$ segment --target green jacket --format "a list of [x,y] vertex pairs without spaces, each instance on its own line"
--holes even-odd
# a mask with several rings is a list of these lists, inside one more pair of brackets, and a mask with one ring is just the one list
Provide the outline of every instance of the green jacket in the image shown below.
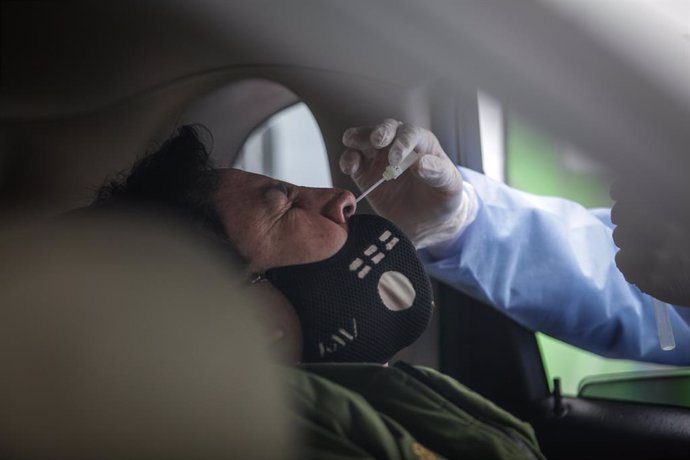
[[370,364],[309,364],[287,370],[288,386],[293,397],[294,419],[306,438],[300,443],[306,447],[299,458],[320,459],[509,459],[543,459],[532,428],[465,387],[453,379],[429,368],[414,367],[401,362],[392,367]]

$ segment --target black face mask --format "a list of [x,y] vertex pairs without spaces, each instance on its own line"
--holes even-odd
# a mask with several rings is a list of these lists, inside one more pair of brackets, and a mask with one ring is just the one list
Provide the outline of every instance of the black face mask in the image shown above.
[[349,219],[348,238],[344,246],[332,257],[319,262],[269,269],[265,277],[290,300],[300,319],[303,335],[303,362],[386,362],[396,353],[413,342],[423,333],[431,317],[433,301],[430,281],[411,241],[388,220],[374,215],[356,215]]

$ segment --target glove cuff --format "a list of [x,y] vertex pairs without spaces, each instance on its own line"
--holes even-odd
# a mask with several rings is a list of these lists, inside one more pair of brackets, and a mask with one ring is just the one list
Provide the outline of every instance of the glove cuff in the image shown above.
[[416,233],[414,240],[415,247],[419,250],[432,246],[439,247],[445,247],[461,236],[462,232],[476,219],[478,208],[478,200],[474,187],[469,182],[465,181],[463,185],[462,196],[460,203],[456,211],[450,216],[440,222],[420,228]]

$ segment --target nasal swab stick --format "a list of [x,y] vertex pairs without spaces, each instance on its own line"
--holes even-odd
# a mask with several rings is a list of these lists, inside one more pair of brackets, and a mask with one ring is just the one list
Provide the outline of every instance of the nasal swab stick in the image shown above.
[[365,197],[385,181],[396,179],[413,164],[418,160],[419,156],[416,152],[412,151],[397,165],[388,165],[385,169],[380,179],[362,193],[356,200],[357,203]]
[[381,177],[383,178],[380,179],[375,183],[367,189],[356,199],[356,203],[357,203],[364,198],[372,191],[385,181],[385,178]]

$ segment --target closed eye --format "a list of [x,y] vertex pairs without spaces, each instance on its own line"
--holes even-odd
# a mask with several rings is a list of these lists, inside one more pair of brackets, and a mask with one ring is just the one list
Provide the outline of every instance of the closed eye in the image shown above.
[[269,186],[265,189],[264,194],[265,197],[269,197],[273,194],[278,193],[283,195],[288,196],[289,190],[286,184],[282,182],[274,182]]
[[280,182],[275,182],[265,189],[264,196],[265,199],[271,207],[275,207],[280,208],[281,211],[286,211],[291,207],[292,203],[289,195],[290,189],[287,184]]

